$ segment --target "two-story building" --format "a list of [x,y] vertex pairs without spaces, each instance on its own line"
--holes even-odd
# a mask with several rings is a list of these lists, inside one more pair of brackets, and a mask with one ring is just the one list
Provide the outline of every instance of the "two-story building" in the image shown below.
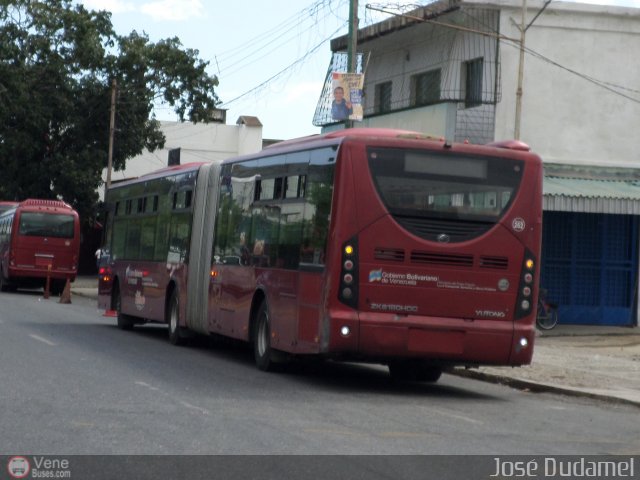
[[[420,131],[452,140],[479,143],[518,138],[531,146],[545,161],[542,282],[552,300],[560,305],[560,323],[638,325],[638,286],[640,195],[640,158],[634,140],[640,125],[640,65],[634,53],[640,51],[640,9],[561,2],[523,1],[515,0],[443,0],[358,30],[359,69],[365,76],[362,126],[391,127]],[[345,126],[330,119],[331,82],[328,77],[313,123],[329,130]],[[347,36],[332,40],[332,71],[343,71]]]

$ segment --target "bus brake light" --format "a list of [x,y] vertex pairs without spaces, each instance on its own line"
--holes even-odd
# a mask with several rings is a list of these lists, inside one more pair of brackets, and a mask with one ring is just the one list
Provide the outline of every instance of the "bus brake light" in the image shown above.
[[343,245],[341,264],[339,299],[343,303],[354,309],[358,307],[358,285],[357,281],[358,275],[358,266],[357,239],[355,236]]

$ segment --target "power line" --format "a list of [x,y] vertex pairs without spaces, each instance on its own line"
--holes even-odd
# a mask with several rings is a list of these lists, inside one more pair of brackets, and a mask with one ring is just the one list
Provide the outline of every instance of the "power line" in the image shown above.
[[225,107],[249,94],[258,90],[264,87],[277,78],[289,70],[301,63],[307,60],[309,56],[319,49],[327,41],[339,32],[345,26],[341,26],[314,47],[303,55],[271,77],[261,83],[257,86],[227,102],[223,102],[221,106]]

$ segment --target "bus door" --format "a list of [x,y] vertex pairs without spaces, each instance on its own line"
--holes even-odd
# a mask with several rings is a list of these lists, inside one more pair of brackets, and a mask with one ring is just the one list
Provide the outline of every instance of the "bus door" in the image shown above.
[[249,265],[240,263],[238,256],[228,256],[220,259],[212,267],[212,272],[210,296],[210,314],[209,328],[211,332],[222,334],[241,339],[248,340],[248,322],[250,315],[252,297],[255,290],[255,278],[254,269]]
[[318,353],[319,349],[319,333],[320,317],[323,282],[322,266],[314,272],[314,266],[309,265],[309,270],[301,269],[298,276],[298,314],[297,337],[299,344],[298,352],[302,353]]

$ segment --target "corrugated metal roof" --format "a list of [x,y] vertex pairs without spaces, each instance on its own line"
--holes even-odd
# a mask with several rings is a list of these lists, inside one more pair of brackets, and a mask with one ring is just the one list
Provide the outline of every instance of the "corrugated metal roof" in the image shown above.
[[543,210],[597,213],[620,214],[640,214],[640,170],[636,169],[612,168],[569,165],[553,165],[545,164],[545,173],[543,187],[544,196],[543,203]]

